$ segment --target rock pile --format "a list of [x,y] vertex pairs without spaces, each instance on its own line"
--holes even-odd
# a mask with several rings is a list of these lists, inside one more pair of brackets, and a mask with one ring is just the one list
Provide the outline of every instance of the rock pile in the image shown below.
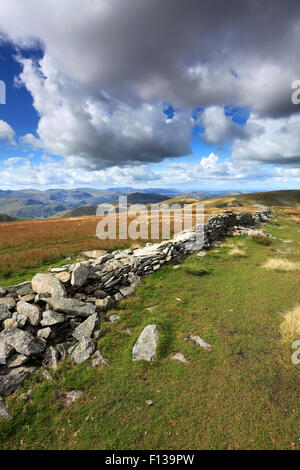
[[[77,363],[83,362],[95,353],[101,331],[96,329],[98,323],[106,319],[106,312],[118,302],[134,293],[136,285],[140,283],[142,277],[156,271],[164,264],[182,257],[192,250],[203,248],[207,249],[218,240],[227,235],[231,235],[239,226],[251,227],[270,219],[272,212],[267,208],[261,208],[253,216],[245,212],[234,213],[230,210],[210,218],[204,228],[203,247],[197,247],[198,240],[197,233],[198,227],[194,230],[186,231],[176,235],[173,239],[156,244],[149,244],[143,248],[132,250],[116,251],[112,253],[102,253],[98,257],[61,268],[53,268],[49,274],[37,274],[31,281],[0,289],[0,395],[5,395],[14,391],[34,369],[31,364],[41,364],[55,369],[58,361],[69,356]],[[142,337],[136,344],[133,353],[133,361],[146,356],[153,359],[154,347],[158,339],[158,333],[152,324],[144,333],[148,345],[145,350]],[[108,365],[100,352],[92,357],[96,365]]]

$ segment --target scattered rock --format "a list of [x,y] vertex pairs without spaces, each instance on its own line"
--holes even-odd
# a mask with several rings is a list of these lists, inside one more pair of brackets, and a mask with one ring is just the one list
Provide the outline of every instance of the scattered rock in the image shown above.
[[47,370],[43,370],[42,373],[42,375],[44,379],[49,381],[53,381],[53,379],[49,371]]
[[114,323],[118,321],[120,317],[118,315],[114,314],[109,316],[109,321]]
[[0,419],[7,420],[11,417],[11,415],[9,411],[3,398],[0,395]]
[[175,270],[179,269],[181,266],[182,265],[174,265],[173,268]]
[[208,254],[204,251],[200,251],[196,256],[200,258],[202,258],[206,256]]
[[78,390],[75,390],[67,392],[63,395],[63,403],[66,407],[70,406],[76,401],[83,395],[83,392]]
[[149,310],[147,311],[151,312],[159,305],[156,304],[152,306],[150,306],[145,308],[145,310]]
[[195,344],[203,348],[208,351],[210,351],[212,350],[212,346],[200,337],[201,336],[195,335],[190,335],[190,340]]
[[181,362],[183,363],[187,363],[189,362],[185,357],[183,354],[178,352],[179,353],[175,353],[171,358],[172,360],[176,360]]
[[28,375],[30,371],[22,368],[20,368],[20,370],[15,369],[15,373],[13,374],[10,373],[7,375],[0,376],[0,396],[4,396],[15,392],[19,386],[21,386]]
[[138,339],[133,348],[132,353],[132,361],[142,360],[151,361],[155,360],[156,356],[156,348],[158,344],[159,333],[156,325],[147,325],[144,329]]
[[98,350],[93,354],[92,359],[92,366],[95,367],[104,366],[108,366],[108,364],[106,360],[103,357],[100,351]]
[[153,401],[151,400],[146,400],[146,404],[149,406],[153,405]]
[[65,297],[66,293],[65,289],[62,283],[55,277],[50,274],[36,274],[32,280],[32,288],[35,293],[42,294],[47,293],[54,297]]

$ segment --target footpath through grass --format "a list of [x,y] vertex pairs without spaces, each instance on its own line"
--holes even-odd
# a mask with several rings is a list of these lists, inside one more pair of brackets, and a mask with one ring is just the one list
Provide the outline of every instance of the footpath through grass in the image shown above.
[[[61,363],[58,370],[50,373],[55,377],[52,383],[41,379],[41,370],[25,383],[23,388],[6,400],[13,415],[12,420],[0,424],[0,449],[300,449],[299,414],[300,366],[291,363],[291,344],[282,342],[279,332],[281,314],[300,302],[300,271],[286,273],[265,270],[261,266],[269,257],[280,256],[300,262],[300,226],[286,219],[280,219],[277,223],[264,227],[278,237],[292,242],[286,243],[278,238],[268,247],[247,238],[242,238],[245,256],[232,256],[228,253],[233,247],[223,246],[209,252],[205,258],[200,259],[193,255],[185,260],[180,268],[175,270],[169,265],[147,278],[134,297],[121,303],[115,311],[121,318],[117,323],[103,323],[101,327],[105,334],[99,341],[99,348],[110,365],[104,369],[93,369],[89,361],[77,366],[68,360]],[[139,362],[131,363],[131,348],[145,325],[153,323],[158,326],[160,333],[158,357],[154,363]],[[56,391],[74,390],[83,390],[83,396],[70,407],[64,407]],[[198,334],[214,347],[211,353],[183,339],[189,334]],[[191,361],[186,365],[169,359],[173,352],[181,352]],[[33,397],[26,401],[23,396],[32,388]],[[197,276],[197,269],[205,268],[210,272]],[[283,256],[275,249],[288,250]],[[131,337],[123,331],[130,327]],[[144,308],[157,305],[151,312]],[[149,406],[146,400],[150,400],[154,403]]]

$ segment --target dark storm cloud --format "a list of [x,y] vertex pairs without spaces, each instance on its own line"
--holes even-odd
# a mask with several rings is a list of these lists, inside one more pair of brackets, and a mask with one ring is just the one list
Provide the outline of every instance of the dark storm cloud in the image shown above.
[[[41,117],[38,130],[40,141],[35,143],[55,153],[68,157],[69,161],[92,168],[100,168],[117,164],[158,161],[166,157],[183,155],[190,152],[189,143],[193,123],[189,118],[194,107],[220,107],[231,104],[250,107],[257,117],[266,118],[286,117],[299,110],[291,102],[291,82],[299,77],[298,55],[300,40],[300,2],[275,0],[205,0],[85,0],[43,1],[31,0],[21,3],[14,0],[0,0],[1,13],[0,31],[20,46],[32,45],[37,41],[43,45],[45,55],[36,68],[30,61],[19,60],[24,64],[23,82],[33,95],[34,104]],[[178,109],[175,120],[167,121],[163,111],[168,102]],[[228,132],[234,136],[232,125],[227,123]]]

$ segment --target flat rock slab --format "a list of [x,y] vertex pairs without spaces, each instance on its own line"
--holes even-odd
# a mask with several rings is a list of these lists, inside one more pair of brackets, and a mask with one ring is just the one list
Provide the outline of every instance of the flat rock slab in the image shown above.
[[66,293],[65,289],[62,283],[56,277],[49,274],[36,274],[32,280],[32,287],[33,291],[39,294],[49,293],[53,297],[65,297]]
[[3,396],[14,393],[17,389],[18,387],[22,385],[29,373],[29,371],[22,371],[24,372],[14,374],[12,375],[8,375],[0,376],[0,395]]
[[151,361],[155,360],[156,356],[156,349],[158,344],[159,332],[156,325],[147,325],[142,332],[134,346],[132,352],[132,361],[142,360]]
[[33,326],[39,325],[42,315],[41,311],[39,307],[26,302],[21,300],[17,304],[17,312],[20,314],[26,315],[27,319],[28,317],[29,323]]
[[56,311],[83,317],[88,317],[96,312],[96,306],[90,303],[86,303],[73,298],[51,297],[47,299],[47,303]]

